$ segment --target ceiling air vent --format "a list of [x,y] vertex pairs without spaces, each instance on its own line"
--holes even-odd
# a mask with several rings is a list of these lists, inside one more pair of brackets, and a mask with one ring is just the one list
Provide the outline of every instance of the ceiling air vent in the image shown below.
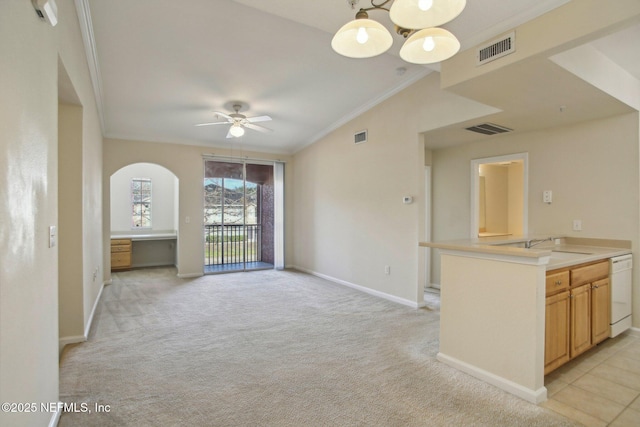
[[515,52],[515,32],[512,32],[500,38],[501,39],[494,40],[478,48],[476,55],[476,65],[481,65]]
[[367,142],[367,130],[362,130],[364,131],[360,131],[354,134],[354,143],[356,144],[360,144],[366,142]]
[[470,131],[487,135],[493,135],[502,133],[511,132],[513,129],[508,128],[494,124],[490,123],[485,123],[465,128],[465,129]]

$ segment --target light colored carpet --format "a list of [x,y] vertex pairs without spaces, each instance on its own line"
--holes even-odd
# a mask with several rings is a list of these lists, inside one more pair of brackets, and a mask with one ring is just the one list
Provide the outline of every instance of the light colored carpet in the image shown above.
[[159,268],[113,274],[113,283],[105,288],[97,310],[89,341],[66,348],[60,366],[60,400],[70,403],[86,402],[92,411],[97,403],[111,406],[108,413],[63,413],[59,426],[487,426],[569,426],[573,423],[550,411],[531,404],[451,368],[437,361],[439,320],[437,296],[423,309],[412,309],[295,271],[266,271],[210,276],[187,280],[175,278],[175,270]]

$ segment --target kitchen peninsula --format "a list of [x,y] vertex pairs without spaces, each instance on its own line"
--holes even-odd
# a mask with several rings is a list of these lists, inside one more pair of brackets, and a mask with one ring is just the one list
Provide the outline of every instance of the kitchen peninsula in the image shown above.
[[545,312],[547,271],[588,264],[631,253],[630,241],[537,236],[541,238],[511,238],[498,237],[442,242],[421,242],[419,246],[439,249],[441,257],[441,308],[439,360],[533,403],[541,403],[547,399],[547,391],[544,386],[545,364]]

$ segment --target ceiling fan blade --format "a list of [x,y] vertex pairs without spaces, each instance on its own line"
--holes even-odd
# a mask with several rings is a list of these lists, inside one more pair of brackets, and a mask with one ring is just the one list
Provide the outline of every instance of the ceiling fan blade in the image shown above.
[[196,126],[207,126],[214,125],[225,124],[229,124],[229,122],[212,122],[210,123],[202,123],[194,125]]
[[273,130],[268,128],[250,123],[246,123],[245,125],[244,123],[244,127],[254,130],[259,131],[264,133],[273,132]]
[[231,116],[225,113],[216,111],[213,111],[213,114],[220,117],[224,118],[230,121],[234,120],[233,119]]
[[271,117],[267,115],[262,115],[264,116],[259,116],[246,118],[247,121],[251,123],[261,122],[266,121],[271,121],[272,119]]

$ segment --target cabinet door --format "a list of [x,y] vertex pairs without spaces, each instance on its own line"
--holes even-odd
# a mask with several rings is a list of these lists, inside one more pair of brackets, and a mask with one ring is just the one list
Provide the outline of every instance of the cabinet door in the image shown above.
[[610,286],[609,279],[608,278],[592,283],[591,288],[592,310],[592,342],[594,345],[604,340],[609,336],[610,322]]
[[546,298],[545,327],[545,366],[544,373],[545,375],[567,362],[570,358],[570,331],[569,327],[570,317],[570,291],[566,291]]
[[592,346],[591,335],[591,284],[585,284],[571,290],[571,358],[581,354]]

